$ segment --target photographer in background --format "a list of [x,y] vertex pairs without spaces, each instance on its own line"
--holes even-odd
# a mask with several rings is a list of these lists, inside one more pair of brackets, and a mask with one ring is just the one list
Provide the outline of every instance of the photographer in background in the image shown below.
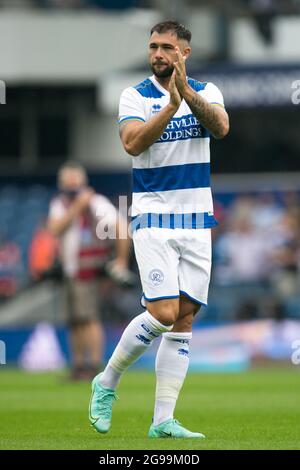
[[[73,380],[88,379],[96,374],[103,359],[103,349],[104,337],[102,325],[99,319],[99,313],[101,309],[100,288],[100,275],[106,265],[109,275],[117,282],[122,285],[130,285],[133,281],[133,275],[128,269],[128,265],[130,250],[130,237],[120,238],[120,234],[127,234],[127,221],[121,217],[116,209],[106,197],[96,193],[88,185],[86,170],[76,162],[66,162],[58,172],[58,182],[59,194],[51,201],[48,222],[48,230],[60,240],[59,252],[65,279],[66,316],[70,331],[70,335],[73,365],[71,376]],[[101,241],[96,234],[96,226],[103,218],[108,226],[114,226],[116,230],[116,240],[107,239]],[[108,263],[112,256],[113,248],[115,248],[115,258]]]

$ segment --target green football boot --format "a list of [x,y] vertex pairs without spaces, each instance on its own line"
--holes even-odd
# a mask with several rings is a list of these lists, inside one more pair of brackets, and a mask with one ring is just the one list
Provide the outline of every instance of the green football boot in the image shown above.
[[170,419],[156,426],[152,424],[149,430],[148,437],[153,438],[206,438],[202,433],[192,432],[183,427],[176,419]]
[[89,408],[89,419],[93,427],[100,433],[107,433],[109,430],[111,425],[112,407],[113,402],[118,399],[117,398],[115,391],[104,387],[99,383],[99,379],[102,374],[98,374],[92,381],[92,391]]

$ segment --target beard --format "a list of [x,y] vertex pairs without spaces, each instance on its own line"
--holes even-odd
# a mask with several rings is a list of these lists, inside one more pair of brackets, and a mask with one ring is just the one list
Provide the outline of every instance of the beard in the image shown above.
[[165,65],[163,64],[154,64],[156,65],[151,65],[151,69],[154,75],[159,78],[164,78],[171,77],[172,74],[174,70],[174,66],[172,65],[166,65],[165,68],[158,68],[159,65]]

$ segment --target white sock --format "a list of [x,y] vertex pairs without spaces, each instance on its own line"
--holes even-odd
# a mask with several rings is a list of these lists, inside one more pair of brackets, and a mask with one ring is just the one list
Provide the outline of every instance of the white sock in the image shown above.
[[145,352],[151,344],[153,340],[158,337],[163,333],[172,329],[172,326],[166,326],[157,321],[147,310],[133,319],[124,331],[119,342],[112,355],[99,381],[103,387],[114,389],[116,388],[123,372]]
[[156,425],[173,418],[173,415],[177,399],[187,373],[189,362],[189,342],[192,337],[192,333],[170,333],[162,334],[162,339],[157,353],[155,366],[157,382],[156,383],[156,394],[153,424]]

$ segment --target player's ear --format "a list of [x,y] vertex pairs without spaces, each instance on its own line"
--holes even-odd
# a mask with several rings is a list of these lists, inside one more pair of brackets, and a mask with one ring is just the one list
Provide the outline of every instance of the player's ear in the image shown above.
[[182,53],[184,59],[186,60],[189,56],[191,52],[191,47],[185,47],[183,51],[183,55]]

